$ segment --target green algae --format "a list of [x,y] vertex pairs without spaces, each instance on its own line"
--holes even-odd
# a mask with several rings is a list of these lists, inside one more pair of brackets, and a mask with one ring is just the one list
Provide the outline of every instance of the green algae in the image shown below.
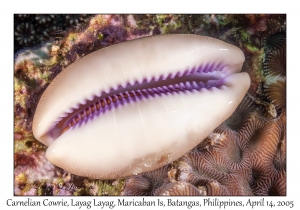
[[81,195],[89,195],[108,196],[115,196],[120,195],[124,188],[125,183],[125,179],[117,179],[119,180],[111,181],[107,181],[95,180],[89,181],[91,180],[85,180],[84,188],[80,188],[74,192],[74,195],[78,196]]
[[260,50],[260,49],[254,46],[250,45],[246,45],[247,50],[253,53],[254,53]]
[[99,40],[102,40],[104,37],[105,36],[101,33],[100,32],[97,36],[98,41]]
[[67,36],[67,40],[71,42],[71,43],[75,43],[78,37],[78,34],[74,33],[70,33],[68,37]]

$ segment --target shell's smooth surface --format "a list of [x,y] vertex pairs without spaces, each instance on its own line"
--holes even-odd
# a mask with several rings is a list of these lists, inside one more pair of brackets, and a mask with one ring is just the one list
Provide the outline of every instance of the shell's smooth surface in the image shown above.
[[[123,43],[103,49],[88,55],[71,65],[54,79],[42,96],[38,105],[33,122],[33,133],[37,139],[49,146],[46,156],[50,162],[75,174],[84,176],[109,179],[135,174],[152,170],[162,166],[178,158],[198,144],[221,123],[228,118],[235,109],[249,88],[250,82],[248,73],[238,73],[243,65],[244,57],[242,51],[238,48],[216,39],[194,35],[163,35],[145,38]],[[193,80],[197,83],[204,81],[208,83],[199,89],[194,89],[184,83],[185,90],[135,97],[131,100],[122,99],[101,110],[94,113],[66,131],[62,133],[63,127],[59,127],[57,122],[75,109],[93,100],[95,96],[115,94],[121,86],[123,92],[130,90],[128,84],[132,87],[139,86],[140,90],[151,83],[165,80],[178,79],[187,77],[192,84]],[[209,81],[204,80],[202,75],[210,75]]]
[[[185,182],[205,191],[207,195],[286,195],[286,181],[287,175],[286,166],[287,146],[285,113],[279,114],[284,110],[282,100],[274,97],[282,96],[271,92],[279,92],[273,88],[278,84],[272,77],[277,75],[285,77],[285,71],[278,71],[274,68],[283,57],[276,60],[272,58],[280,54],[273,54],[281,47],[285,37],[286,15],[255,14],[239,15],[186,15],[164,14],[156,15],[94,15],[85,27],[80,27],[65,33],[65,38],[42,46],[37,46],[33,49],[24,49],[16,55],[14,76],[14,195],[109,195],[120,195],[122,190],[131,190],[130,195],[138,195],[146,191],[150,194],[156,195],[150,185],[152,179],[168,179],[159,189],[165,189],[170,186],[168,180],[172,182]],[[208,165],[217,168],[224,168],[221,172],[230,170],[231,176],[227,176],[225,180],[207,179],[207,167],[198,167],[195,161],[194,165],[182,158],[173,162],[169,172],[164,170],[165,174],[149,172],[145,174],[134,175],[124,179],[104,181],[74,175],[52,164],[45,158],[46,146],[38,141],[32,134],[32,120],[40,97],[56,75],[78,59],[101,48],[121,42],[155,34],[178,33],[190,33],[194,33],[219,38],[242,49],[246,58],[242,71],[248,73],[251,78],[251,86],[246,96],[252,96],[244,99],[238,110],[211,135],[185,156],[197,152],[194,157],[205,157]],[[249,128],[250,119],[254,122],[263,120],[265,126],[270,126],[268,131],[271,136],[280,136],[280,140],[272,138],[264,139],[269,135],[264,133],[257,143],[265,142],[265,146],[277,144],[273,160],[269,154],[264,156],[260,155],[251,160],[247,148],[254,147],[255,138],[250,142],[245,128]],[[282,122],[280,126],[271,126],[279,117]],[[140,182],[140,176],[149,176],[154,178]],[[263,48],[261,44],[265,37],[270,37]],[[289,141],[289,145],[293,147],[294,141]],[[172,178],[166,178],[168,173],[172,174]],[[66,188],[61,189],[61,183],[65,184]],[[256,154],[262,154],[258,147]],[[133,183],[127,189],[127,182]],[[262,23],[266,25],[264,29],[260,27]],[[270,117],[269,112],[276,113]],[[277,34],[271,38],[269,34]],[[267,131],[261,127],[262,133]],[[86,155],[89,151],[81,151]],[[224,159],[228,165],[224,167]],[[40,186],[37,190],[37,182]],[[275,134],[280,131],[280,135]]]
[[142,84],[145,80],[148,82],[162,78],[173,77],[178,73],[182,75],[185,72],[191,72],[197,70],[200,65],[205,72],[205,67],[213,67],[219,72],[215,77],[223,77],[240,71],[245,58],[242,51],[236,47],[219,40],[204,36],[183,34],[179,35],[172,35],[153,36],[125,42],[99,50],[88,55],[73,63],[56,77],[45,91],[42,96],[37,107],[33,121],[33,135],[40,141],[48,146],[58,137],[53,133],[48,133],[62,117],[64,117],[82,104],[84,104],[105,93],[109,93],[112,89],[116,90],[120,87],[126,88],[128,84],[133,85],[136,83]]

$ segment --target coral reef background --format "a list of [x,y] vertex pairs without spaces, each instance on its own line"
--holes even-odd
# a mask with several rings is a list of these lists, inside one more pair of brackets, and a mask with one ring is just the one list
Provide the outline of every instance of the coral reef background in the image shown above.
[[[256,14],[234,15],[112,15],[36,15],[19,14],[15,16],[14,26],[15,46],[14,87],[14,195],[286,195],[286,15],[262,15]],[[251,86],[245,98],[231,117],[223,123],[200,144],[182,157],[168,165],[154,171],[116,180],[96,180],[71,174],[49,163],[43,156],[47,148],[33,137],[31,128],[34,112],[41,94],[56,75],[73,62],[87,54],[110,45],[140,37],[168,33],[190,33],[214,37],[240,47],[245,54],[246,59],[242,71],[248,72],[251,78]]]
[[57,37],[63,37],[64,33],[68,28],[73,27],[80,27],[80,25],[88,21],[92,15],[82,14],[73,15],[71,14],[66,15],[60,14],[14,14],[14,51],[16,52],[21,49],[25,47],[33,47],[47,41],[53,40]]

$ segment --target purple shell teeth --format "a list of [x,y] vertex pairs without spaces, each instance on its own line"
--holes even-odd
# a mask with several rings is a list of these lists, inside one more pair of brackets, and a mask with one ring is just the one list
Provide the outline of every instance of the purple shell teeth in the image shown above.
[[181,82],[180,81],[179,85],[181,88],[185,88],[185,85]]
[[183,74],[184,75],[189,75],[192,69],[188,69],[184,71]]
[[180,89],[182,88],[178,85],[180,84],[176,84],[174,85],[175,89]]
[[202,69],[202,68],[201,64],[200,67],[199,65],[197,69],[196,72],[201,73]]
[[210,72],[211,69],[210,68],[211,64],[209,63],[207,63],[204,68],[203,71],[203,73],[207,73]]
[[174,74],[170,73],[169,73],[167,77],[168,78],[172,79],[176,76]]
[[198,84],[199,87],[204,88],[205,88],[205,86],[204,82],[200,81]]
[[219,71],[220,67],[221,69],[222,63],[220,63],[216,64],[216,66],[214,68],[215,71]]
[[186,81],[185,84],[185,88],[190,89],[192,89],[192,87],[189,81]]
[[151,82],[153,78],[150,76],[148,76],[145,80],[146,83],[150,83]]
[[195,74],[193,73],[197,72],[197,68],[195,67],[193,67],[190,72],[189,74]]
[[[219,88],[222,84],[222,80],[209,80],[205,83],[201,81],[197,83],[196,81],[184,81],[177,84],[172,84],[155,87],[150,88],[125,91],[117,93],[111,93],[114,95],[109,95],[105,96],[101,99],[97,99],[98,102],[93,102],[86,107],[81,110],[76,110],[74,113],[66,122],[69,127],[77,126],[79,124],[86,122],[94,117],[100,115],[96,113],[103,112],[110,110],[114,106],[119,106],[124,105],[127,103],[132,103],[138,100],[142,100],[143,98],[147,98],[152,95],[154,97],[158,97],[162,94],[171,94],[175,92],[181,92],[192,91],[190,92],[199,91],[203,91],[208,90],[212,91]],[[96,104],[102,103],[102,101],[105,101],[105,106],[96,110]],[[53,129],[57,123],[64,117],[69,114],[65,114],[64,116],[59,119],[53,126]],[[179,72],[175,74],[179,77],[183,75],[183,72]],[[146,79],[140,80],[140,82],[136,82],[136,84],[140,85],[143,80],[145,84]],[[84,100],[84,104],[87,104],[88,100]],[[186,69],[185,74],[189,73]],[[95,111],[92,111],[92,106]],[[116,89],[111,88],[115,91]]]
[[[184,71],[180,71],[163,75],[152,76],[148,76],[144,78],[128,80],[129,81],[113,86],[108,92],[108,89],[97,95],[97,98],[93,97],[89,97],[83,100],[81,104],[75,105],[73,109],[70,109],[68,113],[64,114],[55,124],[56,124],[63,118],[68,116],[68,114],[74,112],[73,116],[78,115],[80,106],[84,105],[88,103],[92,106],[90,102],[94,104],[93,100],[101,101],[100,95],[104,95],[103,99],[113,101],[113,97],[121,96],[123,99],[112,104],[120,106],[128,101],[132,102],[137,100],[142,97],[147,97],[155,95],[168,94],[173,92],[198,91],[203,91],[200,89],[212,89],[212,87],[222,85],[221,81],[215,80],[209,80],[205,82],[202,81],[198,82],[197,79],[204,78],[199,75],[201,75],[214,72],[219,73],[215,69],[220,67],[223,64],[219,63],[218,64],[212,63],[206,63],[206,64],[199,66],[188,68]],[[188,76],[182,79],[188,81],[183,81],[176,84],[168,84],[169,82],[159,84],[159,81],[173,79],[177,76],[177,81],[178,83],[178,78],[189,75],[190,75],[190,79]],[[158,87],[145,86],[145,84],[148,84],[152,82],[158,82]],[[141,89],[135,88],[130,88],[141,85]],[[109,110],[110,105],[103,110]],[[90,107],[86,108],[91,112]],[[87,116],[82,118],[85,119],[89,117]],[[196,80],[190,81],[192,78]],[[195,79],[193,76],[195,73]],[[128,97],[130,93],[131,97]],[[81,119],[81,115],[79,118]]]
[[170,91],[168,87],[164,86],[162,87],[163,91],[167,92]]
[[149,82],[155,82],[159,80],[160,76],[161,75],[157,75],[153,76],[151,81]]
[[164,76],[165,75],[158,75],[156,80],[154,81],[156,82],[162,80],[163,80]]
[[176,73],[176,77],[182,77],[184,74],[184,72],[180,71]]
[[192,88],[197,89],[199,89],[199,87],[195,81],[192,81],[191,86],[192,84]]
[[169,76],[165,74],[160,77],[162,80],[166,80],[168,77]]
[[157,90],[160,92],[164,92],[164,91],[161,87],[157,87]]
[[168,85],[168,89],[173,90],[175,90],[175,87],[172,85]]

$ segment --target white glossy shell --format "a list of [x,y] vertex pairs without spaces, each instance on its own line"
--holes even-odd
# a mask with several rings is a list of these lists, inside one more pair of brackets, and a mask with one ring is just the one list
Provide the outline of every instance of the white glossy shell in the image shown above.
[[[210,132],[231,115],[246,93],[251,82],[247,73],[239,73],[245,58],[241,50],[236,47],[215,39],[194,35],[160,35],[126,42],[94,52],[75,62],[60,73],[52,82],[42,96],[35,113],[33,124],[34,136],[49,147],[46,154],[48,160],[58,166],[78,175],[106,179],[111,179],[130,175],[155,169],[168,163],[178,158],[202,141]],[[57,138],[53,135],[51,130],[59,120],[74,109],[104,92],[108,93],[112,89],[116,89],[120,86],[124,87],[137,81],[141,83],[145,77],[149,81],[162,75],[166,77],[202,65],[210,64],[215,63],[220,64],[220,74],[224,77],[229,74],[223,81],[223,86],[216,88],[165,94],[161,96],[151,96],[123,106],[113,106],[110,111],[71,128]]]

